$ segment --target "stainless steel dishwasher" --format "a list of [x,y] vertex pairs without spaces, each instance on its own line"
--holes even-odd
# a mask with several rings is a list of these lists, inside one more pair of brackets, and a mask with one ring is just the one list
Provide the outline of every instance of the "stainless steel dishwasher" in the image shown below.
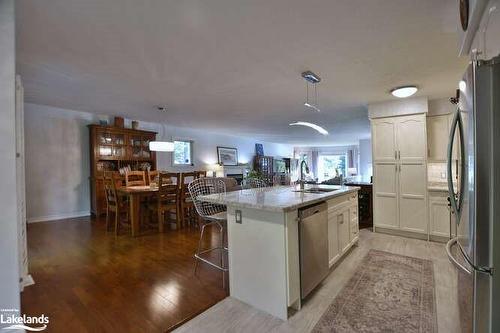
[[300,270],[301,298],[305,298],[329,273],[328,250],[328,233],[327,210],[327,205],[324,201],[323,203],[303,208],[299,210],[299,225],[300,231],[299,235],[300,251]]

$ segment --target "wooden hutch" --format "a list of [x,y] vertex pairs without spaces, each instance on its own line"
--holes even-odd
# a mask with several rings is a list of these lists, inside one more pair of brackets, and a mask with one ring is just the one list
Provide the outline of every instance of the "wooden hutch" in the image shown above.
[[113,171],[118,172],[120,168],[128,166],[133,170],[145,170],[149,167],[152,170],[156,170],[156,153],[149,150],[149,142],[156,140],[156,132],[138,130],[109,126],[93,125],[89,125],[90,153],[90,189],[91,213],[98,216],[106,212],[106,202],[104,194],[104,172],[109,171]]

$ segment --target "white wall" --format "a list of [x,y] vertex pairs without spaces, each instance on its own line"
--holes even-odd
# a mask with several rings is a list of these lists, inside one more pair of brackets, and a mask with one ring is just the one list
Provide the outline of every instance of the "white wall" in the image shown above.
[[20,309],[19,287],[18,244],[16,188],[15,134],[15,41],[14,0],[0,0],[0,143],[0,173],[2,177],[2,184],[0,194],[0,309]]
[[372,150],[371,139],[363,139],[359,141],[360,169],[360,174],[364,181],[370,181],[370,177],[372,176]]
[[88,215],[90,207],[89,192],[89,178],[90,174],[88,124],[97,122],[97,117],[90,113],[73,111],[25,103],[25,140],[26,172],[26,197],[28,222],[49,220]]
[[[26,103],[25,108],[27,214],[28,222],[44,221],[77,216],[88,215],[90,207],[88,178],[90,174],[88,124],[97,122],[104,117],[95,114]],[[171,153],[157,153],[158,169],[184,171],[192,169],[202,170],[217,163],[216,146],[234,147],[238,149],[240,163],[251,163],[255,148],[256,139],[225,135],[152,123],[140,122],[140,128],[158,132],[158,140],[186,139],[194,141],[194,167],[171,167]],[[287,144],[263,143],[265,155],[292,157],[293,148]],[[130,127],[130,121],[126,119],[126,126]]]
[[454,112],[456,110],[457,106],[453,104],[449,101],[449,98],[443,98],[439,99],[429,100],[428,107],[428,116],[441,115],[449,114]]

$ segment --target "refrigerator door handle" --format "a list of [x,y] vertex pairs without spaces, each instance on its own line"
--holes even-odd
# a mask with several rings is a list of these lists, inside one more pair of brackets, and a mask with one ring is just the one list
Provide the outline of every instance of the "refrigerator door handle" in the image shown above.
[[[460,108],[457,108],[454,118],[453,118],[448,146],[447,167],[447,171],[448,189],[452,211],[456,213],[457,224],[460,224],[460,219],[464,188],[464,184],[463,177],[465,177],[465,160],[464,137],[463,123]],[[456,193],[453,182],[452,165],[453,149],[455,134],[458,127],[459,133],[459,137],[460,143],[459,147],[461,164],[460,173],[458,176],[460,187],[458,193]]]
[[454,257],[451,252],[451,247],[458,242],[458,238],[453,238],[449,240],[446,245],[446,251],[449,259],[454,265],[455,266],[463,271],[468,274],[472,274],[472,271],[471,271],[457,261]]

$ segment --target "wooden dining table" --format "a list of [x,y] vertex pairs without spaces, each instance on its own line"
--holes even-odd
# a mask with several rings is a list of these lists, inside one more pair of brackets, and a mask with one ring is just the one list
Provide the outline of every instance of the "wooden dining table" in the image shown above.
[[117,189],[118,194],[128,196],[129,200],[130,212],[130,220],[131,224],[132,236],[135,237],[139,234],[140,216],[140,203],[142,198],[146,197],[150,197],[158,192],[158,187],[151,187],[148,185],[144,186],[132,186],[126,187],[124,186]]

